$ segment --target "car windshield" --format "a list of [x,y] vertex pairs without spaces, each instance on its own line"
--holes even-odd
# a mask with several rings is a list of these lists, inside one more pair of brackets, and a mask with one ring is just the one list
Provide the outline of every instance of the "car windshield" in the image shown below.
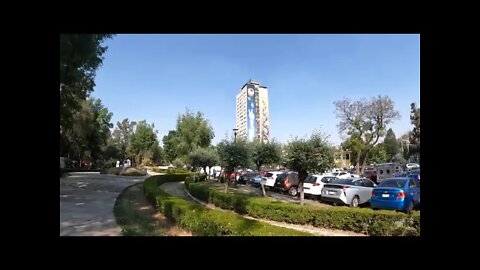
[[407,180],[403,179],[385,179],[377,186],[380,187],[393,187],[402,188],[404,187]]
[[307,183],[314,183],[317,179],[317,177],[313,176],[308,176],[305,180],[304,182]]
[[336,179],[330,182],[330,184],[345,184],[352,185],[354,179],[348,178],[350,179]]
[[267,173],[263,176],[267,177],[271,177],[274,175],[271,173]]

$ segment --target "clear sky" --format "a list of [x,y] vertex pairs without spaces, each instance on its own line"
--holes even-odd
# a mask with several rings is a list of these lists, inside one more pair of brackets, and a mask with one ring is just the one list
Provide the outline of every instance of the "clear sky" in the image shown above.
[[235,97],[240,88],[250,79],[256,80],[269,89],[270,125],[271,137],[285,143],[294,136],[304,137],[316,129],[328,134],[332,143],[339,144],[342,140],[338,132],[333,102],[347,96],[352,99],[369,98],[379,95],[388,95],[395,103],[395,108],[400,112],[401,118],[390,125],[398,137],[412,128],[409,118],[411,101],[420,104],[420,35],[363,35],[263,34],[247,35],[239,34],[217,35],[212,34],[174,35],[159,34],[155,35],[121,34],[105,42],[108,47],[103,64],[97,72],[95,89],[92,96],[101,99],[103,103],[113,114],[113,124],[125,118],[136,121],[143,120],[155,124],[160,142],[170,129],[175,129],[177,115],[187,110],[203,112],[215,131],[214,144],[225,138],[227,131],[230,137],[235,124]]

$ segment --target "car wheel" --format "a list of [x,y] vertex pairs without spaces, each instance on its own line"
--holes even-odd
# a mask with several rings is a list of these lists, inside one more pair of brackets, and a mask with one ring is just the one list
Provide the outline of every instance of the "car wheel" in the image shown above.
[[413,209],[414,204],[413,200],[411,201],[410,201],[408,206],[407,207],[405,211],[405,213],[411,213],[411,212]]
[[290,195],[294,197],[295,196],[298,194],[298,190],[297,187],[294,186],[290,188],[288,192],[289,194]]
[[356,195],[355,195],[352,200],[350,204],[350,206],[355,208],[358,207],[359,203],[359,197]]

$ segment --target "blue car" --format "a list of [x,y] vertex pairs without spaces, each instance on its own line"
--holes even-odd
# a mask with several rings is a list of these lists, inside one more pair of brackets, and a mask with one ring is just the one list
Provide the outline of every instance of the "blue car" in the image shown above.
[[399,177],[395,178],[390,178],[384,180],[373,189],[370,203],[372,209],[388,209],[402,211],[407,213],[411,212],[413,208],[420,205],[420,181],[409,177]]

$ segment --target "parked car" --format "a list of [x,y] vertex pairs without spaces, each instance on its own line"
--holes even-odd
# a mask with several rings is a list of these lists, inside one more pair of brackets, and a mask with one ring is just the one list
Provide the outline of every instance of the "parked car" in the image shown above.
[[322,188],[323,188],[325,184],[329,183],[337,178],[331,174],[312,174],[314,175],[309,175],[305,180],[303,186],[305,195],[306,194],[308,194],[319,197],[321,196]]
[[297,196],[298,194],[298,185],[299,181],[298,174],[296,173],[284,173],[279,175],[276,179],[274,184],[274,188],[281,191],[288,192],[289,195],[293,196]]
[[368,203],[370,200],[373,190],[376,185],[371,180],[364,178],[349,178],[347,179],[338,179],[334,180],[327,184],[325,184],[322,190],[321,199],[323,201],[343,204],[348,205],[352,207],[357,207],[361,204]]
[[251,175],[248,179],[248,183],[254,187],[259,187],[261,182],[262,178],[260,174],[254,174],[256,175]]
[[267,172],[263,177],[264,181],[265,179],[265,184],[263,184],[267,187],[274,187],[275,181],[278,176],[279,175],[285,173],[281,171],[270,171],[272,172]]
[[421,166],[415,163],[409,163],[407,164],[406,165],[406,169],[409,171],[415,169],[419,169],[420,167]]
[[241,175],[240,175],[237,181],[238,184],[246,184],[250,182],[250,180],[256,176],[260,176],[259,175],[258,173],[246,173]]
[[371,205],[372,209],[389,209],[410,212],[415,207],[420,206],[420,181],[406,177],[394,178],[386,179],[372,190]]
[[336,177],[340,179],[355,178],[360,178],[360,176],[358,175],[347,172],[341,172],[337,174]]

